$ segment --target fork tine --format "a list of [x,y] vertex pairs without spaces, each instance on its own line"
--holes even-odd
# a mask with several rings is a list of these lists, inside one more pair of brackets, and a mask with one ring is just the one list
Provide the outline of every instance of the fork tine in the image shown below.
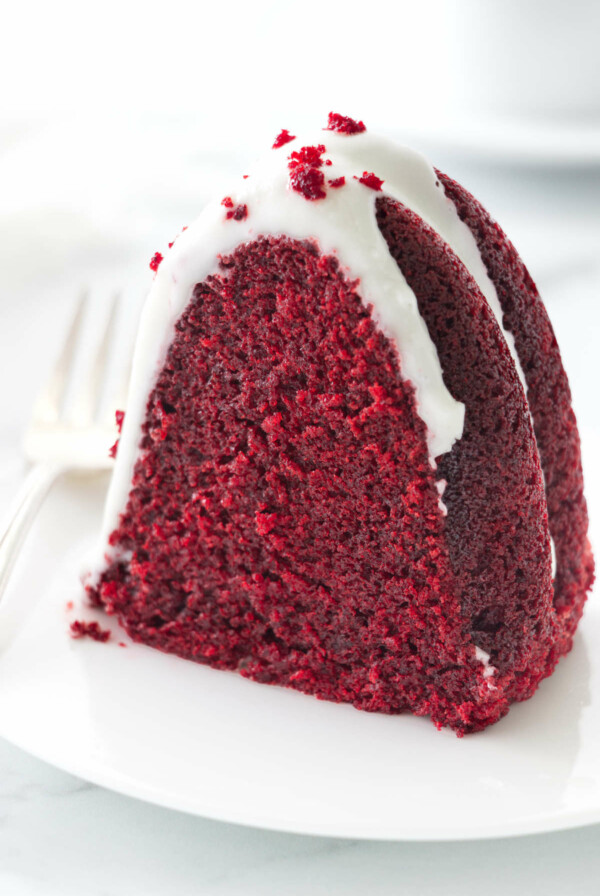
[[121,360],[120,368],[114,386],[107,397],[103,422],[114,427],[115,421],[115,410],[127,410],[127,402],[133,363],[133,358],[143,303],[139,302],[137,307],[133,306],[133,312],[128,316],[126,324],[123,328],[125,336],[122,342],[119,356]]
[[69,415],[75,425],[84,427],[91,424],[96,418],[114,344],[114,339],[119,303],[119,293],[113,297],[103,333],[94,358],[77,389]]
[[129,386],[131,376],[133,357],[133,352],[131,348],[129,355],[125,364],[118,384],[114,393],[114,408],[111,409],[114,416],[114,410],[125,410],[126,408]]
[[83,291],[78,301],[76,310],[61,350],[49,377],[37,396],[34,405],[33,414],[34,418],[41,422],[51,424],[56,423],[59,419],[73,368],[76,350],[81,334],[85,310],[89,297],[89,292]]
[[112,303],[102,339],[95,359],[94,366],[96,406],[96,417],[99,421],[100,401],[102,394],[102,387],[106,382],[110,363],[115,361],[114,351],[116,340],[117,324],[121,302],[121,297],[120,293],[115,293]]

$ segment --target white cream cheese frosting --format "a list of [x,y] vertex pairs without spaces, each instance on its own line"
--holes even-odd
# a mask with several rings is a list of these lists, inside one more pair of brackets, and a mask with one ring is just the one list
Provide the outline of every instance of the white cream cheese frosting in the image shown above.
[[[418,153],[367,132],[348,135],[324,129],[271,150],[228,192],[235,206],[246,205],[248,215],[242,220],[228,218],[220,197],[206,207],[202,215],[179,236],[158,267],[140,322],[124,424],[106,505],[101,538],[101,557],[105,555],[108,539],[126,505],[138,453],[148,398],[163,364],[178,320],[191,298],[194,286],[219,270],[219,258],[257,237],[285,235],[294,239],[315,241],[322,253],[335,255],[345,276],[357,283],[357,290],[365,304],[371,306],[375,322],[397,347],[403,377],[413,384],[418,412],[425,424],[431,461],[450,450],[463,431],[465,408],[450,395],[444,383],[437,352],[418,309],[416,297],[407,284],[377,226],[375,204],[378,197],[390,197],[409,207],[437,232],[461,260],[478,285],[498,321],[523,382],[512,335],[503,331],[501,307],[471,231],[460,219],[452,201],[447,198],[432,166]],[[321,144],[326,147],[323,154],[325,182],[345,177],[343,188],[326,188],[326,198],[310,201],[291,187],[288,160],[291,152]],[[373,172],[383,183],[380,191],[372,190],[358,179],[366,172]]]
[[483,678],[488,680],[494,676],[497,671],[496,667],[491,664],[491,658],[489,653],[488,653],[478,646],[475,646],[475,659],[483,665]]

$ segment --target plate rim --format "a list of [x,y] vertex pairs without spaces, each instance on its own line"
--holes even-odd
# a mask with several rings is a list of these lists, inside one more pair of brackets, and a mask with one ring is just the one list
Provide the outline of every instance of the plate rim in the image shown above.
[[516,825],[509,826],[508,822],[487,828],[482,832],[479,826],[470,828],[462,823],[455,832],[439,830],[428,834],[399,829],[394,832],[375,829],[370,832],[355,826],[352,821],[346,823],[346,828],[331,830],[331,825],[312,825],[310,829],[306,826],[282,817],[278,819],[264,817],[252,811],[221,811],[210,806],[186,805],[184,799],[177,800],[149,785],[137,784],[123,775],[113,772],[86,769],[86,763],[66,763],[20,742],[18,737],[7,735],[0,726],[0,737],[27,754],[61,771],[87,782],[123,796],[171,810],[222,823],[261,829],[266,831],[298,835],[367,841],[396,842],[469,842],[481,840],[507,839],[572,830],[600,823],[600,806],[562,813],[556,812],[545,816],[546,822],[536,821],[535,816],[529,816]]

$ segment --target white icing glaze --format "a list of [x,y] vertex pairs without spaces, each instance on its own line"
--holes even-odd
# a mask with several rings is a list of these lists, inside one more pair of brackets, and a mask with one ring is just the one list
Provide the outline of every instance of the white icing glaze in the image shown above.
[[[470,230],[460,219],[452,202],[446,197],[431,165],[418,153],[367,133],[348,136],[323,130],[270,151],[229,194],[235,204],[247,204],[249,214],[244,221],[228,220],[219,196],[177,240],[160,265],[142,314],[134,356],[130,389],[118,454],[106,505],[101,541],[103,555],[109,535],[115,529],[128,497],[148,398],[174,334],[174,325],[186,307],[195,284],[218,271],[218,258],[231,252],[241,244],[263,235],[280,235],[316,241],[322,253],[337,256],[344,274],[354,281],[364,302],[371,305],[374,319],[398,349],[402,374],[415,388],[418,413],[426,424],[431,460],[450,450],[463,431],[465,405],[454,400],[444,385],[437,353],[417,306],[416,299],[391,256],[376,223],[375,202],[382,194],[398,200],[421,216],[440,235],[470,271],[503,329],[500,305]],[[322,143],[327,148],[323,158],[333,163],[322,168],[326,180],[345,176],[345,185],[339,189],[328,188],[326,199],[310,201],[290,188],[288,158],[292,151]],[[367,170],[385,181],[379,193],[356,180]],[[504,333],[518,368],[512,336]]]
[[475,646],[475,657],[477,661],[483,664],[484,668],[483,675],[484,679],[490,679],[498,670],[490,662],[490,655],[480,647]]
[[439,495],[438,501],[438,505],[443,516],[447,516],[448,512],[447,506],[443,503],[443,496],[448,482],[444,479],[438,479],[435,484]]

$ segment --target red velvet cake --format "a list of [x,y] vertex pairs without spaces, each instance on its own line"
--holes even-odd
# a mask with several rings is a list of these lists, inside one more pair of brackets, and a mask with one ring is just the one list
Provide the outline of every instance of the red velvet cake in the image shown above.
[[151,262],[156,277],[141,322],[131,387],[105,518],[101,564],[88,588],[94,602],[116,616],[134,640],[191,660],[371,711],[425,715],[461,734],[479,730],[503,717],[512,702],[528,698],[569,649],[593,576],[577,429],[555,336],[534,283],[505,234],[468,192],[413,152],[371,135],[362,123],[331,113],[327,127],[307,141],[283,129],[264,160]]

